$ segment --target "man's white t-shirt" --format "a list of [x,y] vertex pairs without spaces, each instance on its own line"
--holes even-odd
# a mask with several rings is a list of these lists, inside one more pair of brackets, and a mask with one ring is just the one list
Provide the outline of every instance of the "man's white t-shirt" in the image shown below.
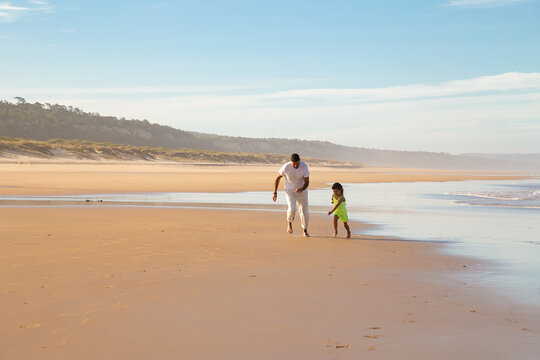
[[284,187],[285,191],[294,191],[298,188],[302,188],[304,185],[304,178],[309,176],[309,171],[307,166],[304,162],[300,162],[299,168],[293,168],[292,162],[287,162],[289,163],[284,164],[279,171],[279,174],[285,178]]

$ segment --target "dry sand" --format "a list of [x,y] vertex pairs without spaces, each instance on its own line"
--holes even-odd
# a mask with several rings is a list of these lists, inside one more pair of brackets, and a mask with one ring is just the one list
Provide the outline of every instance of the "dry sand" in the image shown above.
[[[201,165],[150,163],[62,164],[0,164],[0,195],[51,194],[111,193],[124,192],[150,192],[154,191],[173,192],[205,192],[272,191],[274,179],[280,166],[272,165]],[[310,167],[310,188],[320,188],[337,181],[344,183],[361,182],[391,182],[477,180],[508,179],[522,179],[527,177],[514,174],[477,173],[465,171],[454,171],[384,168],[344,168]]]
[[[328,217],[312,215],[311,239],[285,233],[284,213],[274,212],[140,208],[5,208],[0,208],[0,359],[365,359],[537,359],[540,352],[540,313],[537,308],[516,304],[472,283],[477,266],[485,270],[489,264],[443,254],[441,245],[358,236],[350,240],[329,237],[333,228]],[[1,166],[0,192],[4,194],[27,194],[134,191],[227,191],[267,189],[276,167],[187,167],[181,170],[167,166],[152,169],[138,165],[90,167],[36,165],[8,168]],[[419,179],[423,176],[451,176],[439,172],[432,174],[409,170],[390,175],[388,169],[333,170],[311,169],[315,186],[331,180],[331,176],[356,180]],[[363,224],[352,223],[353,232],[360,235]]]

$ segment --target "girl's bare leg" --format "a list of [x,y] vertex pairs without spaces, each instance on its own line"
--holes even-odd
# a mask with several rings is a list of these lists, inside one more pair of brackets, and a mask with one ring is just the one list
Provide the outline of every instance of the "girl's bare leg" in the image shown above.
[[344,222],[343,224],[347,231],[347,238],[350,238],[351,236],[350,228],[347,222]]
[[335,238],[338,234],[338,216],[336,215],[334,215],[333,220],[334,232],[334,236]]

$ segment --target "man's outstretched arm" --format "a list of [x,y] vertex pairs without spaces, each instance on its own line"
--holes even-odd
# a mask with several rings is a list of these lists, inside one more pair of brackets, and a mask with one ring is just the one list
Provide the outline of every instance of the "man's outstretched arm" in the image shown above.
[[275,202],[277,199],[277,191],[280,181],[280,180],[282,177],[282,175],[278,175],[275,180],[274,184],[273,201]]

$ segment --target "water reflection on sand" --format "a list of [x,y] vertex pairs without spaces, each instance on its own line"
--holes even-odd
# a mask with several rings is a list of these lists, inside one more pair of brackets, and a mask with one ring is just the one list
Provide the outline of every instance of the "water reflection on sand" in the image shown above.
[[[462,194],[495,193],[512,189],[540,190],[540,179],[519,181],[476,181],[360,184],[344,184],[345,192],[350,219],[378,225],[366,230],[370,235],[399,237],[406,240],[444,242],[446,251],[468,257],[492,261],[496,265],[485,269],[477,281],[489,284],[490,288],[500,290],[524,302],[540,304],[540,208],[494,206],[477,206],[464,204]],[[277,203],[272,202],[271,191],[265,192],[220,193],[148,193],[126,194],[95,194],[60,196],[0,196],[0,206],[38,206],[43,207],[56,206],[179,207],[271,211],[285,211],[284,197],[279,195]],[[330,209],[331,190],[310,190],[310,211],[324,213]]]

